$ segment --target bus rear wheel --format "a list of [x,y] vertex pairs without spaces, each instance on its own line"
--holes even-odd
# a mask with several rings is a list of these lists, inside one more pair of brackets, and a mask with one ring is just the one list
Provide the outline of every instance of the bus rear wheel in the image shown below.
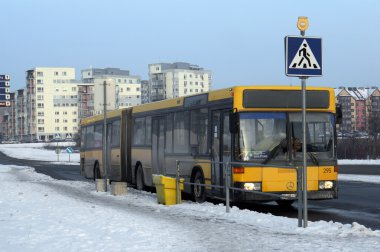
[[96,182],[96,179],[100,179],[101,178],[100,173],[99,163],[96,163],[94,167],[94,179]]
[[201,203],[205,201],[206,197],[205,192],[205,187],[200,185],[204,184],[204,178],[202,173],[200,172],[202,171],[197,171],[195,174],[193,183],[195,183],[196,184],[192,186],[192,193],[194,201]]
[[136,172],[136,189],[142,191],[140,190],[144,190],[144,185],[143,174],[143,170],[141,166],[142,165],[139,165]]

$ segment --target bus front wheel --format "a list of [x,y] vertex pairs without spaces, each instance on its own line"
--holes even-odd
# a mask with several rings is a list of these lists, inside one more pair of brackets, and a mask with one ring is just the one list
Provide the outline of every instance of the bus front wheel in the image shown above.
[[139,165],[136,172],[136,189],[142,191],[140,190],[144,190],[144,185],[143,174],[143,170],[141,166],[142,165]]
[[206,197],[205,192],[205,187],[200,185],[204,185],[204,178],[202,173],[198,170],[195,174],[193,183],[195,183],[196,184],[192,186],[192,192],[194,201],[201,203],[205,201]]

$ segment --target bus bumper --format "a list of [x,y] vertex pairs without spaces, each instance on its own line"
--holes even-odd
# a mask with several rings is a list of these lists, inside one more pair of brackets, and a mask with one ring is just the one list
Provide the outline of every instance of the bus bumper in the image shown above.
[[[233,200],[236,202],[242,202],[265,201],[288,200],[297,200],[297,191],[276,192],[272,192],[264,193],[266,192],[244,191],[234,191],[233,196]],[[307,196],[309,200],[315,200],[334,199],[338,198],[338,192],[336,186],[330,190],[308,191]]]

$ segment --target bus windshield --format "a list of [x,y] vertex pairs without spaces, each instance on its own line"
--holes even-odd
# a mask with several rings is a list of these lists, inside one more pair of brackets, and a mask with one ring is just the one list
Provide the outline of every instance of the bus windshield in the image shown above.
[[285,159],[286,155],[286,113],[242,113],[240,116],[240,130],[238,143],[239,143],[236,159],[242,161],[248,161],[256,159],[267,159],[272,151],[285,145],[283,153],[277,153],[273,159]]
[[[311,152],[319,156],[317,158],[326,159],[330,159],[334,157],[333,144],[334,146],[334,118],[333,114],[327,113],[307,113],[306,122],[306,142],[307,152]],[[298,140],[302,142],[302,113],[289,113],[289,119],[293,138]],[[302,159],[302,147],[294,150],[296,159]]]
[[[290,158],[294,160],[302,160],[302,113],[288,113],[288,120],[287,113],[240,113],[240,130],[239,135],[235,141],[236,145],[235,154],[236,159],[240,161],[251,161],[255,160],[261,163],[266,163],[272,160],[284,161]],[[307,113],[306,126],[306,134],[308,158],[312,160],[316,165],[320,160],[331,160],[334,156],[334,116],[329,113]],[[292,139],[289,144],[288,139]],[[290,130],[287,131],[287,125]]]

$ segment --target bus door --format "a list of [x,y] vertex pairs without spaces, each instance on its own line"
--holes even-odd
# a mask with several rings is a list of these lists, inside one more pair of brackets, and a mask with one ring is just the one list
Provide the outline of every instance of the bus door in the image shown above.
[[[225,181],[224,172],[224,166],[228,160],[230,162],[231,148],[231,138],[229,128],[229,111],[212,111],[212,161],[216,163],[212,163],[212,184],[215,185],[223,186]],[[224,194],[224,189],[213,189],[213,192],[218,195],[223,196]],[[222,161],[224,163],[217,163]]]
[[165,135],[165,118],[163,117],[157,117],[152,119],[152,170],[152,174],[163,174],[165,173],[164,164],[164,157]]

